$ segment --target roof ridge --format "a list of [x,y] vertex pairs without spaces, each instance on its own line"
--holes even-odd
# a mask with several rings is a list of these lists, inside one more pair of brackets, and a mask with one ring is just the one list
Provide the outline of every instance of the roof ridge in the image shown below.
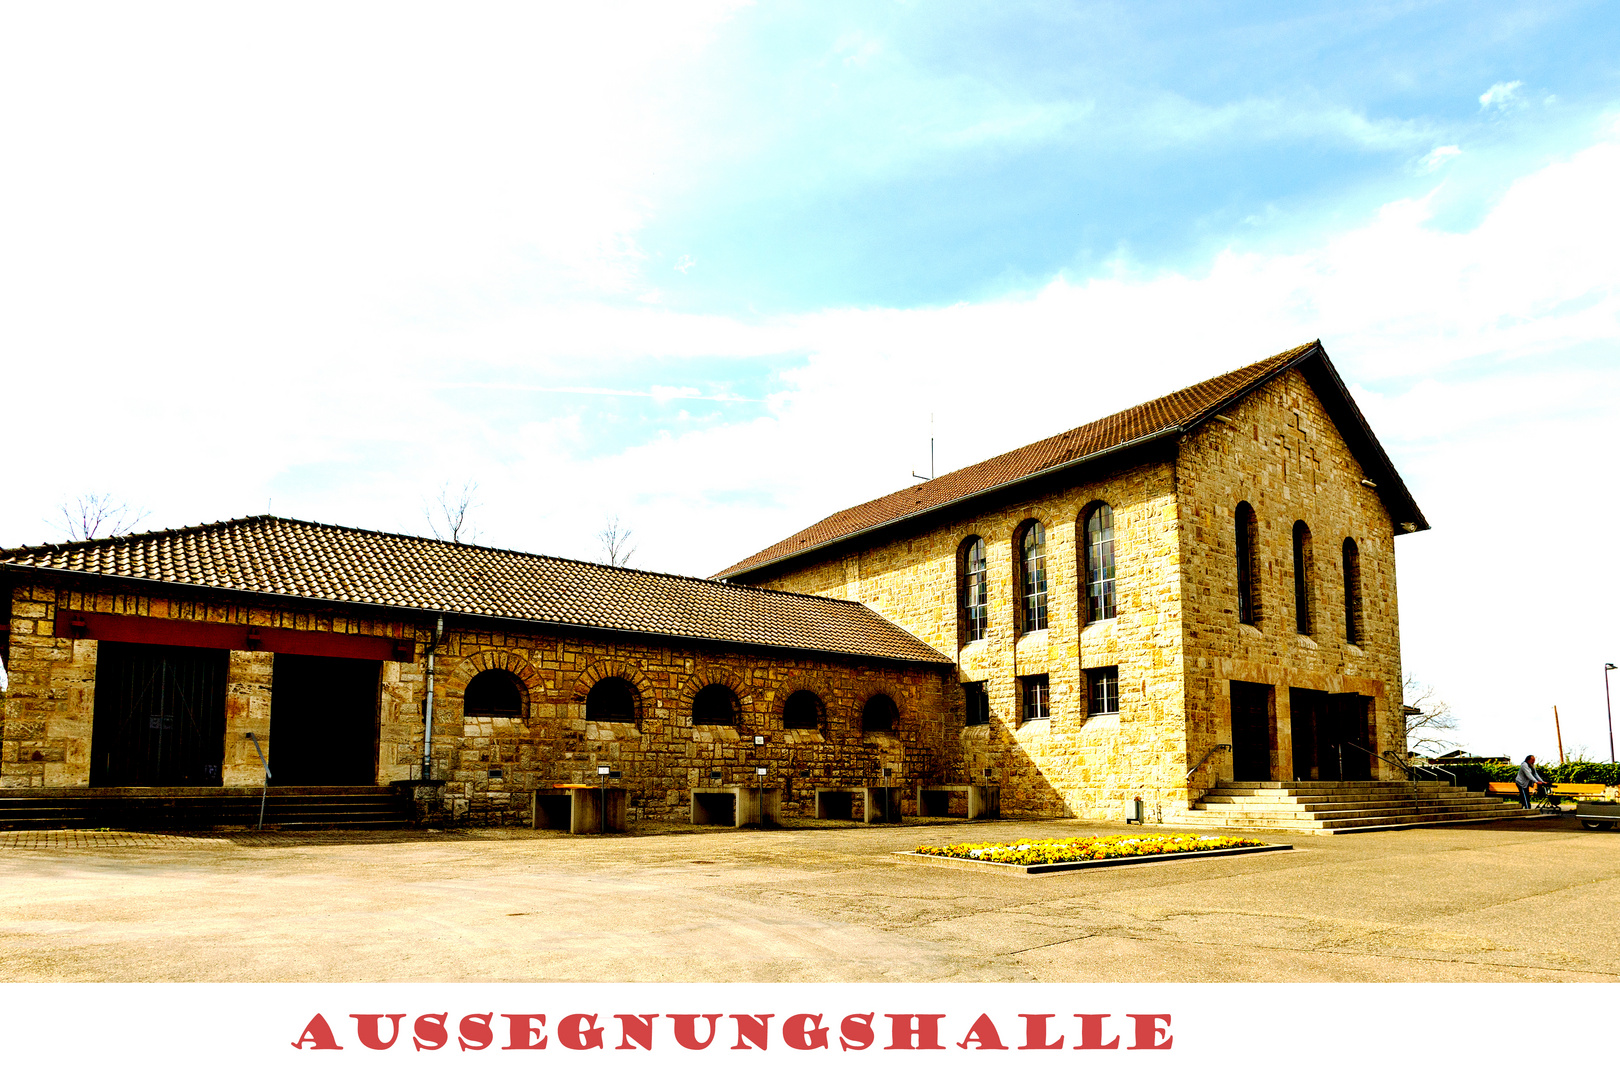
[[[829,514],[716,573],[715,580],[723,580],[725,575],[747,573],[905,519],[917,513],[932,512],[1009,484],[1025,482],[1051,470],[1066,468],[1093,457],[1202,424],[1236,397],[1251,393],[1261,385],[1316,353],[1325,354],[1319,337],[1248,364],[1233,368],[1033,441],[1009,449],[917,484],[904,487]],[[1165,417],[1156,419],[1148,430],[1114,441],[1091,452],[1080,453],[1012,477],[949,495],[952,479],[974,471],[995,471],[996,465],[1014,461],[1036,448],[1074,440],[1136,414],[1149,416],[1175,406],[1177,398],[1197,398],[1199,391],[1246,373],[1250,374],[1212,403],[1199,407],[1177,422]],[[892,513],[878,521],[848,528],[810,544],[808,535],[836,520],[860,516],[859,511],[868,510],[911,493],[941,492],[941,498],[912,513]],[[800,536],[808,546],[790,551],[777,551]]]

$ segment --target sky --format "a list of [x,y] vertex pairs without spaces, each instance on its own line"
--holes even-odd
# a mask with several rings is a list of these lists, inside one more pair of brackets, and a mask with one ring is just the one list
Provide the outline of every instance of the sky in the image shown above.
[[592,559],[608,519],[632,529],[636,567],[705,576],[841,508],[906,486],[930,461],[943,473],[1319,337],[1434,527],[1397,543],[1405,670],[1451,705],[1469,750],[1556,759],[1555,704],[1566,750],[1609,758],[1602,663],[1620,662],[1616,538],[1620,515],[1620,16],[1605,3],[1119,4],[1115,3],[668,3],[564,4],[9,5],[0,10],[0,394],[6,408],[0,547],[65,539],[62,506],[106,494],[160,529],[263,512],[420,535],[437,496],[476,484],[469,517],[480,543]]

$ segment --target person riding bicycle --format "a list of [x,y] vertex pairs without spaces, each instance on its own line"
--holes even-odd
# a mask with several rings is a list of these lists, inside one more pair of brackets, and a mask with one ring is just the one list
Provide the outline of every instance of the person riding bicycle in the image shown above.
[[1519,790],[1524,809],[1531,809],[1531,793],[1533,788],[1539,786],[1545,791],[1550,791],[1550,783],[1536,769],[1534,755],[1527,755],[1520,767],[1514,781]]

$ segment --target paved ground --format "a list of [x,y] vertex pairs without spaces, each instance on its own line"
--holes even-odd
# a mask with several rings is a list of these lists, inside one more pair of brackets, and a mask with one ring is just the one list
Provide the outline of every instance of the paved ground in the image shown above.
[[598,838],[499,829],[448,833],[152,835],[96,832],[0,833],[0,980],[11,981],[1495,981],[1620,979],[1620,834],[1549,820],[1318,837],[1256,832],[1248,835],[1296,844],[1296,851],[1018,877],[926,865],[889,854],[921,844],[1126,831],[1111,825],[1066,821],[737,832],[678,828]]

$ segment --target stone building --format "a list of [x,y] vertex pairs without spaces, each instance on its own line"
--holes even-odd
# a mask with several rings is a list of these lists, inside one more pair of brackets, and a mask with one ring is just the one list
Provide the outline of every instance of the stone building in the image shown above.
[[[1119,818],[1139,801],[1166,820],[1183,815],[1217,781],[1391,781],[1404,747],[1394,537],[1429,526],[1323,351],[1316,342],[832,516],[704,581],[264,516],[114,539],[0,551],[0,654],[12,674],[0,732],[0,788],[252,786],[263,782],[262,749],[277,783],[386,785],[430,775],[461,799],[501,799],[558,783],[589,782],[603,766],[622,774],[633,817],[681,818],[698,786],[745,783],[765,765],[790,811],[808,812],[814,789],[890,784],[997,784],[1006,809]],[[427,723],[428,671],[437,679]]]
[[1000,783],[1003,806],[1113,818],[1137,799],[1173,817],[1217,780],[1330,781],[1398,778],[1388,757],[1404,754],[1394,537],[1429,527],[1318,341],[830,517],[715,575],[726,580],[861,602],[955,660],[962,757],[970,775],[988,772]]
[[[498,800],[563,783],[595,783],[600,766],[622,774],[631,818],[684,818],[692,787],[751,784],[764,765],[792,813],[815,788],[876,784],[884,773],[923,780],[955,770],[949,659],[858,603],[265,516],[177,530],[0,552],[0,602],[9,632],[0,647],[11,676],[0,740],[0,788],[258,788],[268,764],[275,786],[380,785],[422,778],[423,766],[457,798]],[[424,721],[430,653],[435,676],[432,731]]]

